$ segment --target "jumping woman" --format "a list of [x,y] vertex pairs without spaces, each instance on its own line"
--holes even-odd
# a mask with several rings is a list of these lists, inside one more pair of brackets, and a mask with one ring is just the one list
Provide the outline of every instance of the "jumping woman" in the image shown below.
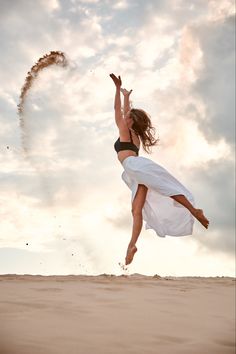
[[[172,236],[182,236],[191,235],[193,231],[194,216],[207,230],[209,223],[208,219],[204,215],[202,210],[194,207],[194,198],[188,189],[184,186],[164,168],[155,162],[148,158],[139,156],[140,140],[145,151],[150,154],[149,147],[156,145],[158,140],[153,137],[152,132],[156,129],[152,127],[150,116],[143,110],[130,107],[129,97],[132,91],[121,88],[122,84],[120,76],[117,77],[113,74],[109,74],[116,87],[114,110],[115,110],[115,121],[119,131],[119,137],[114,146],[118,158],[124,169],[121,177],[131,191],[131,209],[133,220],[132,236],[128,246],[125,262],[126,266],[131,263],[137,250],[136,243],[142,228],[143,220],[146,222],[145,229],[153,229],[159,237]],[[120,92],[124,95],[124,109],[122,114]]]

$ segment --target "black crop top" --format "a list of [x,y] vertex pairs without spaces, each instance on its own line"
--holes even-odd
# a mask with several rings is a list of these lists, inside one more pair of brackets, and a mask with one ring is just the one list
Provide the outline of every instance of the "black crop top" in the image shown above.
[[139,149],[133,142],[132,135],[130,131],[129,130],[131,141],[132,142],[120,142],[120,136],[114,144],[114,148],[118,154],[119,151],[126,150],[130,150],[134,151],[138,156],[139,151]]

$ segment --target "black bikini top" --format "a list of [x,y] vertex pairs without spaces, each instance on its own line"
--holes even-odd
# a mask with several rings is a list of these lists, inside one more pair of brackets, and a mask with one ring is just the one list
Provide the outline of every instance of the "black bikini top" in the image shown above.
[[118,154],[119,151],[126,150],[131,150],[135,152],[136,152],[137,156],[139,153],[139,149],[133,142],[132,135],[130,131],[131,130],[129,130],[131,141],[132,142],[120,142],[120,136],[114,144],[114,148]]

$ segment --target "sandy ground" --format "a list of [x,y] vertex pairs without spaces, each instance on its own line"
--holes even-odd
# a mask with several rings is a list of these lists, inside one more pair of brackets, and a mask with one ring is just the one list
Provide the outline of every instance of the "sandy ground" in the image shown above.
[[0,275],[0,354],[96,354],[147,354],[151,353],[160,354],[235,354],[235,279],[227,277],[204,278],[200,277],[151,277],[139,275],[121,276],[102,275],[98,276],[41,276],[19,275]]

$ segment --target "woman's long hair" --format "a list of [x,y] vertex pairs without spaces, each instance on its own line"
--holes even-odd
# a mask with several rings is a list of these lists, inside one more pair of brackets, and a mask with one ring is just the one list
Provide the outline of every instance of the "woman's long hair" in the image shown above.
[[142,142],[143,148],[147,153],[151,153],[151,151],[150,147],[155,145],[159,142],[159,138],[155,139],[154,135],[155,135],[156,130],[152,125],[150,117],[144,110],[132,108],[130,111],[130,116],[133,120],[133,124],[131,129],[139,136]]

